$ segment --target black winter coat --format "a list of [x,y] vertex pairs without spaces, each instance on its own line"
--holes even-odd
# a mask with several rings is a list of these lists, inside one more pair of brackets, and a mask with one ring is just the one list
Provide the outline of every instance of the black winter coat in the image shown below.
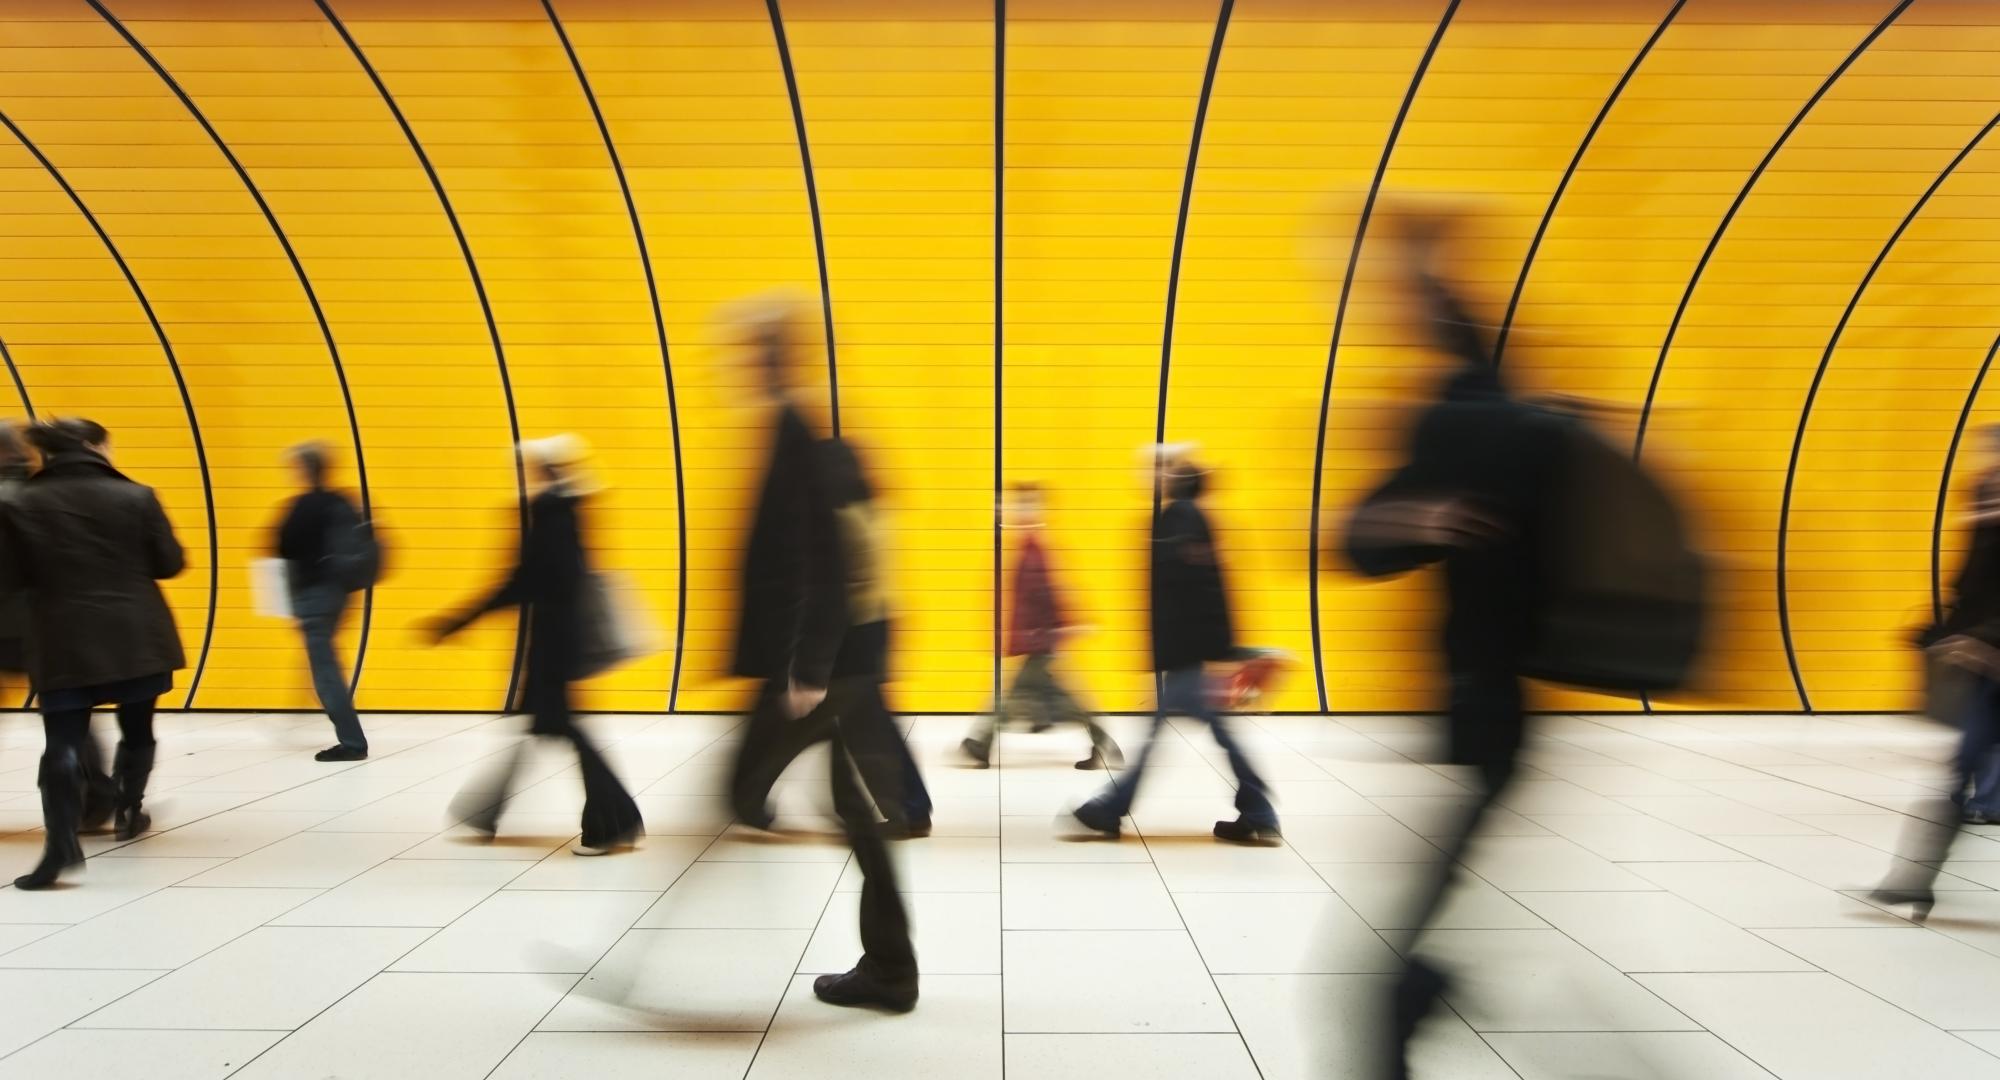
[[755,511],[741,572],[739,618],[733,671],[736,675],[780,682],[792,680],[815,686],[827,686],[847,623],[846,575],[833,497],[820,446],[802,415],[788,404],[779,411],[770,460]]
[[29,671],[43,691],[73,689],[168,673],[187,666],[179,630],[157,581],[178,575],[185,566],[184,552],[154,491],[129,479],[96,453],[55,454],[23,487],[6,515],[4,571],[8,585],[27,591],[30,615]]
[[541,698],[537,691],[552,691],[575,678],[580,661],[579,602],[588,568],[579,512],[580,497],[552,487],[537,494],[529,503],[529,522],[522,539],[519,560],[505,581],[475,609],[475,615],[507,607],[521,607],[528,622],[527,686],[522,697],[532,707]]
[[1232,619],[1225,585],[1212,531],[1204,513],[1194,501],[1178,500],[1169,503],[1155,518],[1152,537],[1151,599],[1153,668],[1159,672],[1230,658],[1235,652]]

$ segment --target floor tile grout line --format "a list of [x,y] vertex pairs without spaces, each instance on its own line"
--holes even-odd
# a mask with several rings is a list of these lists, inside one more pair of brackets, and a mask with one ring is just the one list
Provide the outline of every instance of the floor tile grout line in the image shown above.
[[[1187,938],[1209,981],[1210,986],[1229,1021],[1231,1030],[1241,1044],[1259,1079],[1264,1080],[1265,1075],[1263,1065],[1257,1059],[1248,1042],[1208,959],[1187,921],[1176,896],[1159,865],[1145,832],[1135,819],[1134,831],[1148,856],[1145,865],[1151,868],[1174,910],[1182,932]],[[1329,886],[1329,893],[1339,899]],[[1004,904],[1003,900],[1003,932],[1004,936]],[[1006,1035],[1003,1022],[1002,1039]]]
[[222,1080],[235,1076],[330,1012],[356,993],[390,973],[394,965],[437,936],[445,928],[438,928],[412,944],[410,948],[391,960],[374,974],[356,984],[282,1037],[227,1074]]
[[[235,860],[262,850],[298,834],[294,833],[284,837],[278,838],[257,847],[248,852],[244,852],[233,856],[181,856],[181,858],[198,859],[221,859],[218,865],[198,872],[186,878],[144,892],[120,904],[115,905],[84,920],[67,925],[69,929],[80,927],[97,920],[167,889],[181,886],[185,882],[222,868]],[[119,850],[155,836],[166,836],[179,829],[243,808],[243,806],[237,806],[216,812],[175,826],[171,829],[163,830],[157,833],[149,833],[100,852],[91,858],[101,858],[110,851]],[[30,942],[0,954],[0,959],[30,945],[36,942]],[[435,739],[415,744],[395,753],[400,753],[426,745],[436,740]],[[268,888],[273,886],[240,886],[244,888]],[[457,732],[451,732],[437,737],[444,738]],[[338,770],[335,775],[347,772],[352,770]],[[57,934],[48,935],[54,937],[67,931],[58,931]],[[1,1059],[9,1055],[0,1055]],[[273,794],[280,794],[284,792],[274,792]],[[319,782],[315,780],[307,783]],[[275,886],[280,889],[284,886]],[[139,856],[125,856],[129,857],[141,857]],[[38,941],[47,939],[36,939]],[[242,804],[246,806],[251,804]],[[253,768],[257,766],[249,766]],[[345,884],[344,880],[341,884]]]

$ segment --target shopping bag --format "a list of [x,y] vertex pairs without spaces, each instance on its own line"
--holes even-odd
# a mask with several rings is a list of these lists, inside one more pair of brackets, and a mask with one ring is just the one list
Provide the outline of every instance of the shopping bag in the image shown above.
[[636,659],[659,651],[662,646],[661,634],[639,602],[636,590],[620,574],[592,571],[585,574],[578,600],[578,644],[576,678],[589,678]]
[[288,561],[281,558],[264,558],[251,561],[249,568],[253,612],[262,617],[289,619],[294,617],[290,594]]

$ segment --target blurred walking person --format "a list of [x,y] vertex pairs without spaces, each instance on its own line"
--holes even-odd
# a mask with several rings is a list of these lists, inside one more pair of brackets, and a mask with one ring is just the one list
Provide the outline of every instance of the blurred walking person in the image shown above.
[[349,680],[341,665],[335,639],[352,593],[373,583],[372,533],[352,501],[327,485],[328,457],[323,444],[307,443],[293,448],[288,455],[305,490],[291,501],[273,539],[276,554],[285,561],[292,610],[301,632],[316,694],[335,731],[337,744],[315,755],[322,762],[360,761],[368,757],[368,742],[353,701]]
[[78,837],[86,784],[84,753],[92,711],[100,705],[115,705],[121,736],[114,759],[116,837],[129,840],[150,828],[142,803],[156,752],[153,723],[156,698],[172,689],[173,672],[186,667],[181,637],[158,581],[176,576],[185,567],[184,552],[154,491],[125,477],[109,460],[107,431],[91,420],[71,419],[36,424],[28,437],[42,455],[42,466],[24,485],[6,513],[4,569],[7,587],[27,593],[30,625],[29,668],[39,694],[46,742],[38,773],[45,828],[45,852],[35,869],[14,881],[23,890],[45,889],[84,858]]
[[[579,474],[586,449],[573,435],[521,442],[519,451],[538,489],[532,497],[518,561],[501,586],[465,612],[439,620],[431,628],[436,641],[446,640],[488,612],[507,607],[520,608],[529,628],[524,680],[517,706],[530,716],[529,735],[568,740],[578,757],[584,793],[580,839],[572,850],[580,856],[598,856],[629,848],[644,831],[639,807],[577,722],[572,707],[571,683],[586,674],[587,596],[590,571],[580,515],[588,488]],[[502,756],[495,775],[471,785],[454,801],[453,814],[475,830],[490,837],[496,833],[504,802],[510,796],[525,744],[518,744]]]
[[[886,666],[888,620],[879,590],[874,522],[856,460],[838,445],[822,447],[788,393],[788,369],[793,361],[789,308],[771,306],[746,317],[758,377],[775,417],[770,458],[748,539],[742,576],[735,673],[763,681],[740,744],[731,783],[731,797],[739,816],[752,825],[769,827],[768,793],[775,778],[803,747],[827,738],[834,806],[864,879],[858,918],[863,955],[851,971],[814,980],[815,995],[832,1004],[909,1011],[918,998],[918,970],[905,912],[884,838],[862,792],[856,770],[870,765],[864,746],[886,726],[886,707],[880,703],[881,670]],[[876,785],[891,784],[877,758],[871,771]],[[876,802],[892,806],[899,800],[876,786]]]
[[[1547,554],[1545,528],[1562,458],[1562,435],[1552,416],[1510,396],[1470,315],[1430,269],[1437,237],[1420,229],[1410,238],[1411,278],[1439,347],[1460,363],[1436,402],[1418,420],[1407,462],[1357,510],[1347,534],[1348,559],[1364,574],[1382,577],[1441,562],[1448,601],[1442,644],[1449,678],[1448,731],[1450,762],[1476,767],[1480,790],[1440,842],[1445,852],[1416,900],[1411,925],[1420,935],[1435,919],[1479,821],[1512,781],[1525,731],[1522,679],[1539,628]],[[1443,992],[1447,979],[1414,952],[1393,992],[1387,1075],[1406,1078],[1405,1046]]]
[[1058,652],[1072,628],[1055,585],[1041,534],[1044,528],[1043,493],[1038,484],[1024,483],[1014,485],[1010,510],[1011,526],[1022,533],[1013,584],[1013,600],[1006,654],[1023,658],[1012,687],[991,715],[980,720],[960,748],[982,768],[989,764],[995,731],[1003,723],[1025,717],[1033,731],[1043,731],[1059,722],[1077,721],[1085,726],[1091,742],[1091,753],[1075,765],[1081,770],[1123,766],[1123,756],[1118,746],[1064,684],[1054,667]]
[[1266,786],[1235,739],[1210,690],[1206,665],[1237,658],[1230,607],[1220,558],[1212,529],[1199,501],[1207,485],[1207,472],[1191,461],[1177,455],[1160,461],[1156,481],[1168,500],[1153,520],[1151,561],[1151,630],[1153,665],[1160,687],[1153,724],[1146,743],[1108,790],[1073,810],[1073,816],[1086,827],[1116,839],[1136,796],[1149,755],[1172,714],[1200,719],[1226,754],[1237,781],[1236,819],[1217,821],[1212,832],[1218,839],[1239,843],[1271,842],[1279,838],[1279,823]]
[[2000,823],[2000,425],[1989,425],[1980,432],[1990,462],[1976,483],[1969,549],[1953,585],[1953,602],[1942,621],[1923,635],[1934,679],[1953,686],[1951,709],[1958,715],[1940,718],[1958,724],[1962,733],[1952,762],[1954,779],[1946,800],[1929,819],[1913,818],[1908,824],[1900,856],[1887,879],[1870,896],[1889,905],[1911,905],[1920,921],[1927,917],[1934,903],[1933,883],[1959,831],[1958,824]]

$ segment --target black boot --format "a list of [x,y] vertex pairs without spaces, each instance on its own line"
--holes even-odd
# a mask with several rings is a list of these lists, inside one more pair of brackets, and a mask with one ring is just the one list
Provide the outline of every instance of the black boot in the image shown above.
[[84,834],[101,833],[113,817],[119,802],[118,788],[112,776],[107,774],[103,761],[101,749],[95,737],[87,733],[80,747],[80,761],[84,783],[83,805],[79,831]]
[[157,750],[155,744],[133,745],[121,742],[115,754],[114,779],[119,793],[114,838],[119,841],[130,841],[150,829],[150,817],[142,809],[144,795]]
[[1421,1022],[1435,1007],[1447,988],[1448,981],[1444,975],[1419,959],[1412,958],[1392,992],[1391,1006],[1392,1022],[1386,1033],[1384,1076],[1396,1080],[1406,1080],[1410,1075],[1407,1062],[1407,1050]]
[[59,757],[44,753],[38,776],[44,817],[45,849],[42,858],[33,871],[15,879],[14,886],[25,891],[45,889],[55,884],[61,872],[85,861],[78,836],[83,804],[85,781],[82,766],[74,752],[65,752]]

